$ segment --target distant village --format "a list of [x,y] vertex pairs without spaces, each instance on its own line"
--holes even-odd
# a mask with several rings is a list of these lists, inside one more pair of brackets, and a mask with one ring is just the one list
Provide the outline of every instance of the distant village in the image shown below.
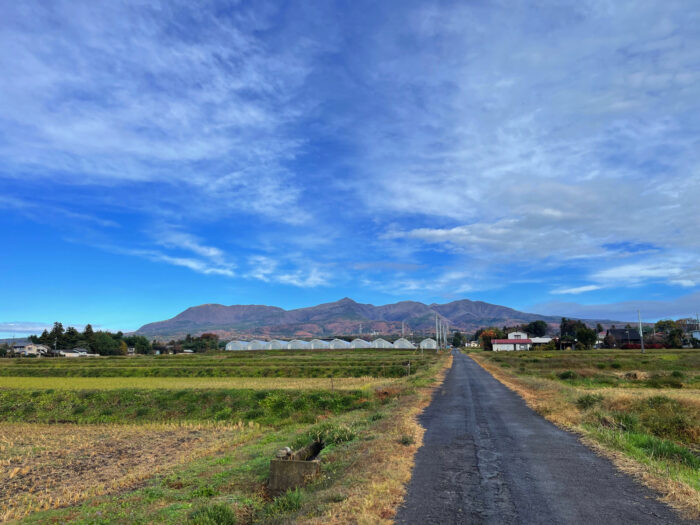
[[124,356],[144,354],[190,354],[216,350],[233,351],[329,349],[400,349],[433,350],[455,347],[481,348],[490,351],[556,350],[615,349],[640,349],[643,343],[649,349],[672,348],[700,348],[700,323],[697,319],[661,320],[653,324],[634,326],[628,324],[621,328],[613,326],[605,330],[599,323],[595,330],[579,320],[562,318],[557,335],[549,335],[553,328],[543,321],[535,321],[528,324],[502,328],[488,327],[469,334],[438,328],[436,338],[426,337],[414,342],[412,335],[366,339],[361,337],[341,336],[330,339],[280,339],[264,340],[260,339],[223,341],[214,333],[205,333],[198,336],[187,335],[184,339],[166,341],[150,340],[143,336],[101,331],[94,332],[89,324],[82,333],[72,327],[64,330],[62,323],[55,323],[51,331],[45,331],[39,336],[30,336],[27,340],[0,344],[0,357],[30,357],[93,358],[101,356]]

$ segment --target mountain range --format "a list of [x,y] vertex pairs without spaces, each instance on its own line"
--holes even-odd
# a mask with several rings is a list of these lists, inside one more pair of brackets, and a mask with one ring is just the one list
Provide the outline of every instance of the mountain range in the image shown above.
[[[561,317],[521,312],[510,308],[479,301],[460,300],[443,304],[426,304],[413,301],[405,301],[379,306],[358,303],[348,297],[338,301],[310,307],[288,310],[273,306],[257,305],[235,305],[207,304],[191,307],[170,319],[144,325],[135,333],[152,338],[167,339],[182,337],[187,334],[198,335],[205,332],[217,333],[221,338],[272,337],[328,337],[338,335],[371,334],[398,334],[404,325],[406,331],[426,334],[434,332],[436,315],[449,323],[450,328],[462,331],[472,331],[485,326],[510,326],[542,320],[553,328],[559,324]],[[594,327],[597,320],[588,320]],[[600,321],[607,325],[611,321]]]

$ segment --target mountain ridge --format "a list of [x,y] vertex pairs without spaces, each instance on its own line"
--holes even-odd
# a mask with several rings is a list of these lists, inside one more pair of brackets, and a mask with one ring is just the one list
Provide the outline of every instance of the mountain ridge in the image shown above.
[[[450,328],[465,331],[472,331],[488,325],[504,326],[527,323],[542,319],[553,329],[559,322],[561,317],[522,312],[508,307],[484,302],[463,299],[443,304],[433,303],[429,305],[415,301],[403,301],[377,306],[367,303],[359,303],[345,296],[340,300],[307,307],[288,310],[275,306],[261,305],[226,305],[210,303],[189,307],[170,319],[146,324],[134,333],[154,338],[177,338],[187,334],[198,335],[205,332],[217,333],[221,338],[248,337],[326,337],[336,335],[369,334],[395,334],[400,332],[403,325],[407,330],[428,334],[434,331],[436,315],[450,324]],[[609,324],[615,321],[583,320],[591,324],[600,323]]]

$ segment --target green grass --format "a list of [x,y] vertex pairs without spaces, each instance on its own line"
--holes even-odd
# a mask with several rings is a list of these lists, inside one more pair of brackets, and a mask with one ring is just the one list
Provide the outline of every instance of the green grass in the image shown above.
[[0,390],[0,421],[51,423],[132,423],[190,421],[219,421],[223,422],[254,421],[263,424],[277,424],[287,420],[312,421],[319,415],[325,413],[337,413],[381,404],[381,400],[369,392],[362,391],[246,390],[139,390],[135,389],[115,390],[88,390],[74,391],[50,390]]

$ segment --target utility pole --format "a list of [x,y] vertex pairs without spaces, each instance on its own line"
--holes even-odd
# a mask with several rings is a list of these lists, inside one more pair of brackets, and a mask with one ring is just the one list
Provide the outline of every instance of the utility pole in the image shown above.
[[643,355],[645,351],[642,326],[640,310],[638,310],[639,329],[641,346],[641,352]]

